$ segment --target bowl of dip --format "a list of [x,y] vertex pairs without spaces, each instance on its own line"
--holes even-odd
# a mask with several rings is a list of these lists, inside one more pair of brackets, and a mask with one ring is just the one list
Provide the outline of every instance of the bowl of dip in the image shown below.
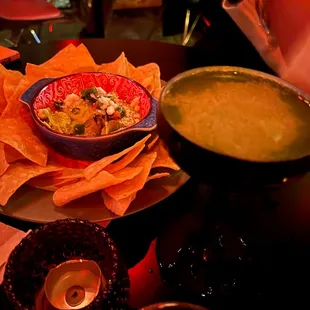
[[234,183],[238,181],[260,180],[264,182],[272,182],[300,174],[310,170],[310,96],[293,86],[274,76],[253,70],[236,67],[225,67],[221,66],[200,68],[185,72],[175,77],[167,83],[161,95],[159,106],[158,121],[158,127],[159,133],[169,148],[171,154],[180,166],[191,175],[203,180]]
[[52,149],[61,154],[70,158],[89,161],[96,160],[119,151],[131,145],[156,128],[156,116],[157,102],[142,85],[123,76],[107,73],[93,72],[95,73],[79,73],[57,78],[47,78],[39,80],[23,93],[20,100],[28,105],[37,130],[45,141],[49,144]]

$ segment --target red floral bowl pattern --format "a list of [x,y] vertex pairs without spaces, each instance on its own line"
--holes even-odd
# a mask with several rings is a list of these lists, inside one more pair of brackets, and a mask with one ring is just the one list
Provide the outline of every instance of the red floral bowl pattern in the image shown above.
[[[89,161],[96,160],[130,146],[156,128],[156,120],[157,102],[148,92],[145,88],[136,82],[122,76],[108,73],[79,73],[55,79],[49,78],[40,80],[34,84],[22,94],[20,100],[29,107],[35,125],[42,137],[51,147],[55,152],[70,158]],[[59,100],[64,100],[67,95],[74,93],[78,94],[84,89],[92,86],[101,87],[107,92],[115,91],[120,98],[129,102],[138,97],[139,101],[142,120],[133,126],[124,129],[111,134],[95,137],[83,137],[67,135],[58,133],[45,126],[38,118],[37,113],[39,109],[48,107],[53,108],[54,101]]]
[[95,86],[96,87],[102,87],[107,93],[112,92],[116,92],[120,99],[130,102],[134,99],[138,97],[140,106],[140,112],[143,119],[149,114],[151,106],[150,94],[139,84],[122,76],[105,73],[80,73],[53,80],[53,82],[44,87],[36,96],[33,105],[36,113],[40,109],[49,107],[53,109],[53,103],[57,100],[63,100],[71,93],[80,94],[81,90]]

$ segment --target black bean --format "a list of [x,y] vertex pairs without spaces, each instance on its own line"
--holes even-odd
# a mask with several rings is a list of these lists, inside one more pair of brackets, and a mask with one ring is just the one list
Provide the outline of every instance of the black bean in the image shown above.
[[104,127],[104,120],[102,115],[95,115],[94,118],[95,121],[98,126],[99,128],[100,126],[100,129]]
[[54,105],[54,109],[58,111],[62,111],[63,109],[64,102],[62,101],[55,101],[53,107]]

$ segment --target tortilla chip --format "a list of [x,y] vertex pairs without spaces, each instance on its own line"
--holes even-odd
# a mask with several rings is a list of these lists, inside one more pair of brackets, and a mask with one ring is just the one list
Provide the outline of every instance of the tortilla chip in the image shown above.
[[5,144],[4,148],[6,159],[8,163],[12,163],[17,161],[20,160],[25,159],[25,157],[20,153],[9,145]]
[[78,173],[70,175],[66,175],[58,177],[56,178],[59,180],[63,180],[78,179],[84,179],[84,175],[82,171],[81,173]]
[[73,71],[72,72],[72,73],[76,73],[91,72],[95,72],[97,71],[97,67],[99,66],[95,65],[97,66],[86,66],[78,68]]
[[88,50],[87,49],[84,44],[80,44],[78,47],[68,46],[63,53],[59,53],[53,57],[54,59],[53,61],[43,65],[44,69],[52,70],[56,70],[60,72],[64,72],[66,74],[70,74],[76,72],[81,68],[86,67],[91,67],[95,69],[91,71],[96,71],[97,66]]
[[55,191],[60,188],[66,185],[77,183],[80,179],[84,177],[82,173],[79,176],[79,172],[83,170],[79,169],[67,168],[64,168],[60,171],[46,174],[44,176],[40,176],[30,180],[30,181],[26,183],[34,187],[49,191]]
[[58,180],[64,180],[77,179],[84,178],[83,169],[73,168],[64,168],[61,173],[62,174],[55,177]]
[[5,173],[0,176],[0,205],[5,206],[10,197],[15,193],[17,189],[29,180],[34,177],[53,171],[57,171],[62,169],[56,166],[50,165],[43,167],[37,165],[33,163],[21,162],[16,162],[18,163],[11,164],[8,168]]
[[142,151],[145,147],[145,145],[143,144],[133,149],[126,154],[123,158],[118,161],[107,166],[105,169],[107,172],[112,173],[116,172],[128,166]]
[[130,180],[134,178],[136,176],[142,172],[143,168],[141,167],[135,166],[131,166],[133,167],[126,167],[121,170],[117,171],[118,172],[113,173],[113,176],[117,178],[117,179]]
[[160,96],[161,90],[160,70],[157,64],[151,63],[136,68],[128,61],[123,51],[121,54],[114,62],[103,64],[98,68],[98,72],[107,72],[122,75],[130,78],[134,80],[142,85],[150,92],[152,96],[158,100]]
[[147,182],[153,180],[165,177],[170,175],[171,174],[167,172],[163,172],[161,173],[156,173],[152,175],[148,176],[147,181]]
[[7,70],[6,75],[4,79],[3,86],[4,95],[7,102],[10,98],[11,98],[20,82],[23,78],[23,75],[18,71]]
[[5,146],[4,143],[0,142],[0,176],[6,171],[9,166],[9,165],[6,159],[4,147]]
[[80,180],[78,179],[73,179],[69,180],[65,180],[61,182],[51,185],[43,186],[41,185],[35,186],[32,184],[28,182],[27,184],[33,187],[46,191],[54,192],[58,190],[60,188],[66,185],[72,184],[77,182]]
[[31,129],[35,131],[36,129],[33,118],[32,117],[29,109],[26,105],[22,105],[19,111],[19,118],[25,122]]
[[53,172],[46,173],[46,174],[35,177],[28,181],[27,184],[39,185],[41,184],[45,186],[45,185],[49,185],[54,184],[54,181],[53,181],[55,177],[61,175],[61,170]]
[[95,175],[106,167],[113,162],[116,161],[126,154],[132,150],[136,148],[138,148],[142,145],[144,145],[151,135],[150,134],[144,138],[136,143],[132,146],[116,154],[111,155],[103,158],[100,160],[93,163],[87,167],[84,171],[84,175],[87,180],[91,180]]
[[140,66],[136,68],[142,73],[145,78],[141,83],[151,94],[154,98],[158,100],[160,96],[161,90],[160,69],[158,65],[154,63],[150,63],[143,66]]
[[105,204],[106,208],[117,215],[122,216],[124,215],[131,203],[136,197],[136,194],[133,194],[125,198],[120,200],[116,200],[111,197],[103,190],[102,193],[102,197],[104,201],[104,206]]
[[165,146],[161,140],[159,140],[159,142],[153,147],[153,151],[158,153],[156,159],[153,164],[152,168],[160,168],[158,167],[164,168],[168,168],[176,171],[180,170],[180,168],[173,160],[170,156],[168,151]]
[[70,184],[74,184],[78,182],[81,179],[71,179],[69,180],[64,180],[58,183],[55,183],[54,185],[43,187],[40,188],[43,190],[50,191],[54,192],[58,190],[58,189],[62,187]]
[[15,117],[19,117],[20,115],[19,113],[22,107],[23,107],[23,103],[19,100],[20,97],[24,92],[31,84],[30,83],[27,79],[23,78],[18,85],[15,86],[15,91],[11,97],[7,100],[7,103],[6,107],[3,112],[1,119]]
[[45,70],[60,74],[61,72],[64,75],[70,74],[76,72],[81,68],[86,67],[91,67],[95,69],[91,71],[96,71],[98,66],[97,66],[88,50],[87,49],[84,44],[81,44],[77,47],[71,44],[59,52],[52,58],[38,67],[40,67]]
[[125,56],[124,52],[121,53],[121,54],[114,62],[103,64],[98,68],[98,72],[105,72],[122,75],[124,76],[128,76],[128,62],[126,57]]
[[51,69],[48,69],[48,70],[43,67],[29,63],[27,63],[25,71],[26,71],[27,80],[31,83],[31,84],[36,82],[41,79],[46,78],[60,77],[65,75],[66,74],[62,71],[59,71]]
[[153,138],[152,136],[152,140],[147,144],[147,150],[150,151],[156,144],[159,138],[160,137],[156,134]]
[[80,70],[81,68],[90,67],[94,68],[95,70],[96,71],[98,67],[90,53],[84,44],[80,44],[76,49],[75,58],[76,62],[76,66],[74,70],[70,71],[72,72],[75,70]]
[[74,54],[77,48],[72,44],[69,44],[46,62],[40,65],[40,67],[45,69],[47,70],[51,69],[56,70],[63,72],[65,72],[63,69],[63,61],[68,61]]
[[151,169],[153,163],[156,157],[156,153],[151,153],[149,154],[142,154],[133,161],[130,165],[130,167],[143,167],[143,169],[140,174],[139,174],[134,178],[129,181],[126,181],[120,184],[112,186],[106,188],[105,191],[109,196],[116,200],[120,200],[125,198],[136,193],[143,188],[146,182]]
[[60,180],[56,177],[52,175],[48,174],[45,174],[45,175],[34,178],[27,182],[28,185],[44,190],[51,191],[55,191],[63,186],[75,183],[79,181],[79,179]]
[[5,77],[7,73],[7,71],[4,66],[0,64],[0,115],[1,115],[6,106],[6,99],[4,94],[4,90],[3,86]]
[[145,78],[145,77],[141,71],[140,71],[130,63],[128,61],[127,67],[128,65],[127,76],[133,80],[134,80],[139,83],[142,84]]
[[[82,197],[102,189],[106,187],[121,183],[127,180],[133,179],[136,176],[142,171],[142,168],[124,168],[121,172],[117,172],[113,175],[103,170],[99,173],[93,178],[89,181],[85,179],[73,184],[65,186],[59,189],[55,192],[53,196],[53,200],[56,206],[63,206],[71,201]],[[126,169],[126,172],[122,171]]]
[[31,129],[24,123],[16,119],[3,119],[0,123],[0,141],[11,146],[31,161],[38,164],[42,166],[46,166],[47,160],[48,150],[42,142],[33,134]]

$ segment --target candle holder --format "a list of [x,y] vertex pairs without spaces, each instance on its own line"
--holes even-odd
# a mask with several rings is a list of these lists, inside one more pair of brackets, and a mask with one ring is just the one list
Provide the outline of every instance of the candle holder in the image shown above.
[[15,309],[57,309],[58,299],[54,299],[53,294],[65,294],[62,301],[66,300],[66,306],[59,309],[71,309],[70,304],[73,309],[98,309],[107,308],[122,309],[126,308],[129,295],[129,282],[128,271],[121,259],[115,244],[103,227],[86,221],[75,219],[67,219],[50,223],[32,232],[14,249],[9,258],[6,268],[3,285],[6,296]]
[[102,275],[100,268],[94,261],[80,259],[78,260],[70,260],[63,263],[50,270],[45,280],[44,291],[46,299],[51,306],[57,309],[65,310],[74,309],[81,309],[85,308],[95,300],[99,293],[105,289],[107,285],[107,281]]

